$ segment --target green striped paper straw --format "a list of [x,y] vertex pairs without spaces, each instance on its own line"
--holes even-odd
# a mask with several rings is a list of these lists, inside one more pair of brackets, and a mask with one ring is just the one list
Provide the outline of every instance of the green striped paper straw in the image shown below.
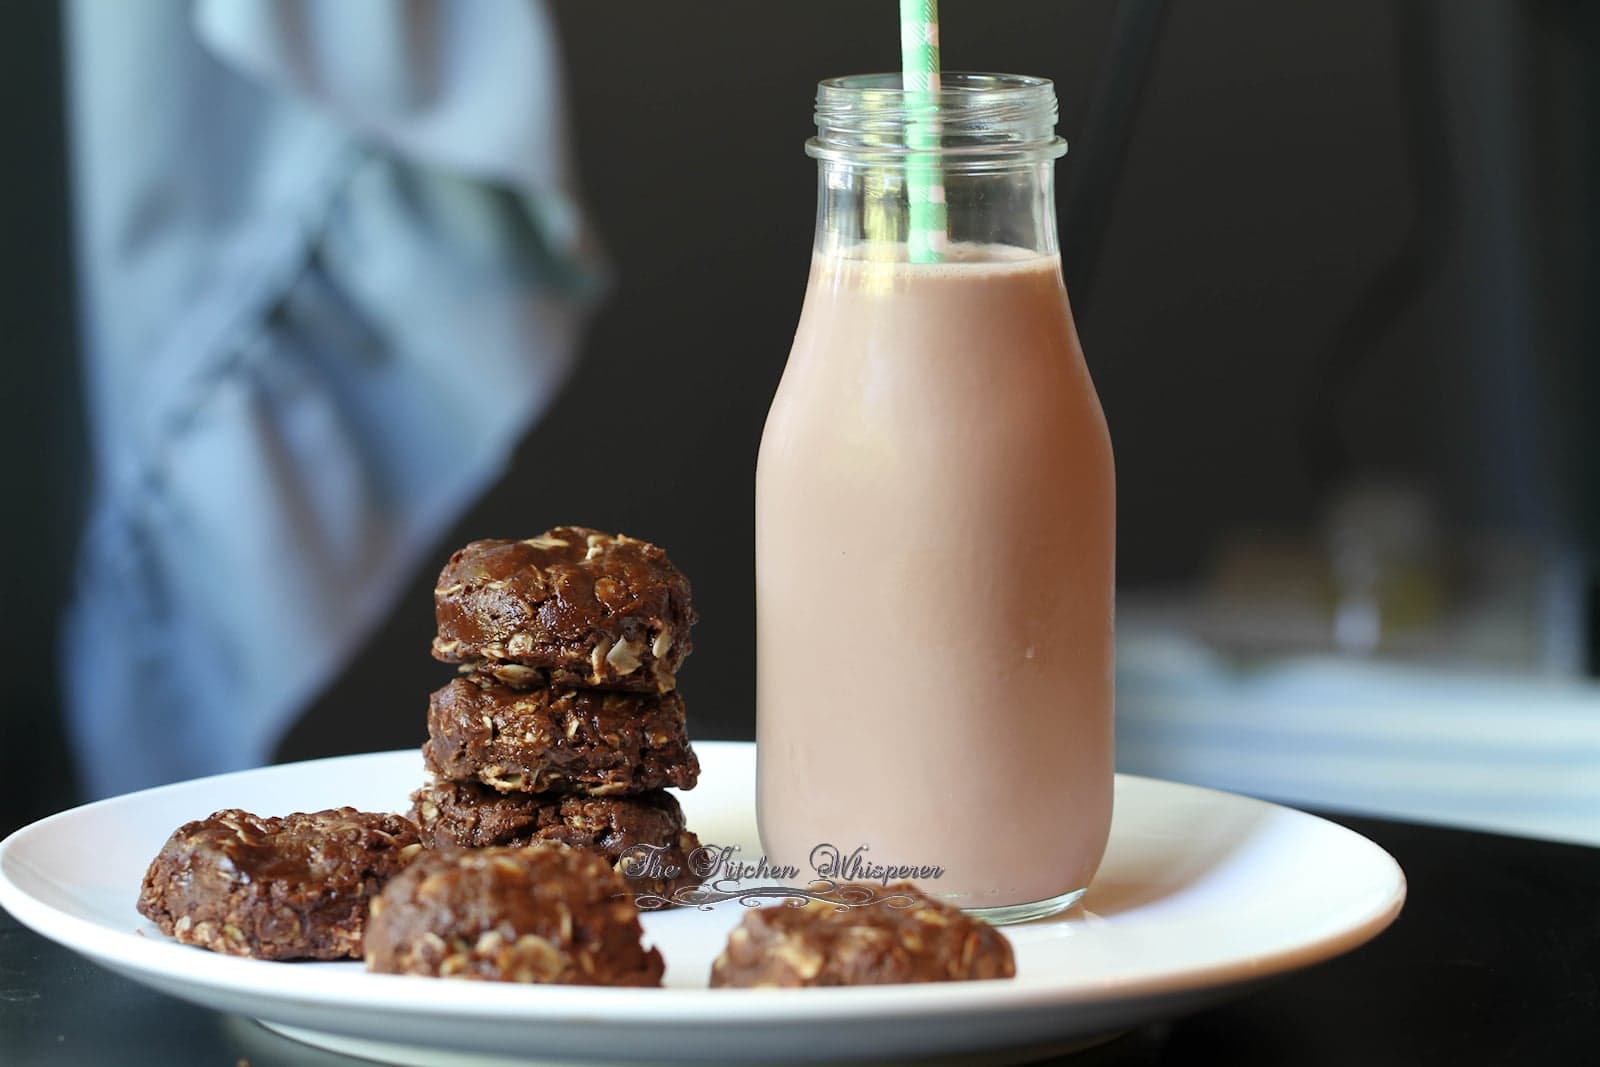
[[[937,93],[941,87],[937,0],[900,0],[902,79],[908,113],[915,116],[908,123],[906,140],[909,149],[936,149],[941,142],[937,114]],[[913,263],[937,262],[947,239],[947,221],[944,188],[936,161],[921,156],[908,159],[906,174],[908,205],[908,256]]]

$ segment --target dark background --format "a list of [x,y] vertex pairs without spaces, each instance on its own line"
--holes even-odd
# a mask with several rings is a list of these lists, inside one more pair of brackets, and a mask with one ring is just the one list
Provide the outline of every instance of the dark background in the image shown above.
[[[1591,308],[1596,6],[1569,1],[1214,0],[1166,3],[1144,77],[1117,87],[1103,65],[1113,41],[1139,40],[1141,3],[944,0],[945,67],[1032,73],[1055,79],[1070,153],[1060,167],[1064,249],[1081,334],[1115,439],[1119,472],[1119,581],[1125,591],[1193,580],[1228,529],[1297,529],[1314,522],[1329,490],[1356,472],[1397,473],[1434,488],[1449,522],[1460,529],[1499,529],[1592,555],[1594,499],[1584,407],[1596,396]],[[584,191],[615,268],[615,287],[594,320],[581,368],[500,481],[444,538],[359,657],[281,744],[282,759],[419,743],[426,697],[449,673],[429,658],[432,578],[452,546],[477,537],[524,536],[566,521],[627,532],[661,543],[693,580],[701,621],[683,683],[697,737],[749,737],[753,727],[753,470],[762,419],[786,357],[808,267],[815,170],[802,151],[818,77],[894,66],[893,18],[856,0],[818,0],[793,8],[722,1],[663,5],[616,4],[557,3]],[[87,485],[75,349],[57,6],[35,2],[0,5],[0,70],[5,80],[3,399],[7,513],[3,643],[8,694],[0,711],[0,832],[72,800],[73,784],[58,722],[56,625]],[[1109,94],[1132,123],[1125,147],[1090,104]]]

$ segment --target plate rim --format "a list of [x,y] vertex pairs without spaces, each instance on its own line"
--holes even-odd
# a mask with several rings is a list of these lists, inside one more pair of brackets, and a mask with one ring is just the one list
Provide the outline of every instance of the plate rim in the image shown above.
[[[1331,933],[1259,957],[1175,970],[1136,973],[1070,986],[1045,978],[802,989],[623,988],[539,985],[534,996],[518,984],[471,983],[473,997],[440,1001],[437,979],[363,972],[364,981],[350,984],[348,972],[317,974],[301,963],[308,976],[332,980],[306,982],[292,996],[328,1008],[351,1008],[381,1013],[438,1012],[463,1021],[569,1022],[579,1018],[616,1025],[735,1025],[801,1022],[822,1014],[837,1018],[923,1016],[958,1009],[963,1012],[1086,1007],[1180,995],[1260,981],[1328,960],[1360,946],[1387,928],[1404,908],[1408,886],[1403,869],[1385,849],[1353,830],[1291,806],[1202,786],[1118,773],[1118,785],[1201,793],[1318,823],[1366,849],[1394,878],[1389,896]],[[120,930],[66,912],[24,890],[9,875],[14,851],[56,822],[96,809],[231,778],[347,761],[415,757],[414,748],[325,757],[217,774],[153,787],[72,807],[25,825],[0,840],[0,905],[22,924],[63,947],[122,974],[190,985],[223,985],[232,993],[281,1001],[292,995],[282,987],[281,963],[225,956]],[[754,742],[702,740],[695,747],[748,751],[753,758]],[[174,967],[180,953],[194,966]]]

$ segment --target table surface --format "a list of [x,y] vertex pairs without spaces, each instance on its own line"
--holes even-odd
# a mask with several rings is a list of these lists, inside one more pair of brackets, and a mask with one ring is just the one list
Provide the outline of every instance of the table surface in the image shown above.
[[[1244,998],[1203,1012],[1136,1030],[1106,1045],[1054,1062],[1082,1067],[1131,1067],[1156,1064],[1238,1064],[1316,1067],[1589,1063],[1600,1040],[1600,849],[1373,819],[1328,815],[1387,848],[1407,872],[1410,893],[1403,914],[1389,930],[1353,953],[1269,985]],[[0,1061],[10,1065],[105,1064],[327,1065],[363,1062],[301,1046],[242,1018],[227,1017],[165,996],[107,972],[31,932],[0,912]]]

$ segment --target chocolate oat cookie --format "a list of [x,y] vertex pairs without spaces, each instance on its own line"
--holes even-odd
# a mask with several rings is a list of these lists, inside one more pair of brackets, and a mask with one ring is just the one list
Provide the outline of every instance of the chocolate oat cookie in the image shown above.
[[580,527],[560,526],[529,540],[480,540],[455,552],[441,573],[435,591],[437,635],[433,643],[433,656],[446,662],[471,664],[508,684],[580,686],[660,693],[674,688],[676,672],[692,648],[689,631],[695,620],[688,581],[660,548],[646,542]]
[[[556,842],[597,852],[628,878],[629,891],[669,898],[677,888],[698,885],[688,860],[701,845],[696,835],[685,829],[682,810],[672,794],[658,790],[630,797],[596,797],[548,794],[502,793],[476,782],[454,782],[435,779],[412,795],[411,819],[421,827],[424,843],[438,848],[459,847],[525,846],[537,842]],[[676,877],[649,875],[676,867]]]
[[1011,945],[996,929],[918,891],[911,883],[897,883],[886,888],[870,885],[850,886],[884,896],[912,899],[911,907],[895,907],[888,901],[843,908],[824,901],[810,901],[803,907],[773,906],[751,911],[731,934],[725,950],[712,965],[711,987],[785,987],[862,985],[1004,978],[1016,974]]
[[429,851],[393,881],[373,903],[366,940],[368,969],[378,972],[501,981],[622,986],[658,986],[665,968],[659,952],[641,946],[642,928],[623,879],[596,853],[555,844],[539,844],[521,848]]
[[518,690],[477,678],[458,678],[431,695],[428,719],[429,741],[422,747],[429,770],[443,779],[475,779],[504,792],[560,792],[604,796],[643,792],[668,786],[691,788],[697,780],[700,767],[687,738],[683,701],[676,693],[648,694],[557,688]]
[[203,820],[188,823],[175,831],[146,871],[137,908],[169,937],[227,954],[270,960],[360,958],[369,900],[422,849],[415,827],[403,817],[339,809],[266,818],[236,809],[220,811]]

